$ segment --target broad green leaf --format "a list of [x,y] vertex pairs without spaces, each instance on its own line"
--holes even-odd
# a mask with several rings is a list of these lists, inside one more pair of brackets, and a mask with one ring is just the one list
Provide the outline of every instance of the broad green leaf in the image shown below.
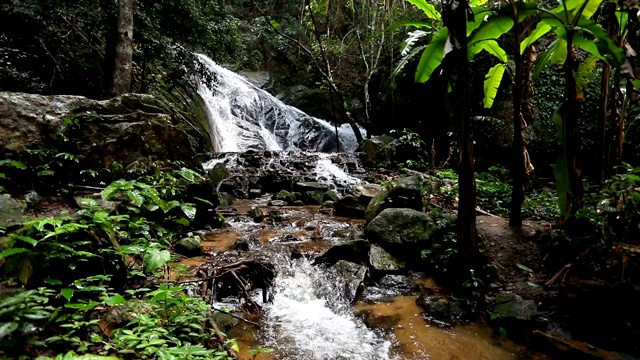
[[144,198],[140,193],[140,192],[136,190],[131,190],[133,191],[127,191],[126,193],[131,202],[136,206],[139,207],[144,203]]
[[640,80],[633,80],[632,82],[633,86],[637,89],[636,90],[640,91]]
[[70,301],[73,297],[74,293],[74,289],[66,288],[61,290],[61,295],[68,301]]
[[626,29],[628,22],[628,12],[626,11],[616,11],[615,13],[616,19],[618,23],[620,31],[624,31]]
[[470,61],[474,56],[483,50],[494,56],[499,59],[503,63],[508,62],[508,58],[506,53],[495,40],[489,40],[485,41],[481,41],[469,46],[468,53],[468,57]]
[[3,259],[16,254],[27,252],[31,251],[30,250],[23,248],[10,248],[0,253],[0,259]]
[[468,38],[479,26],[483,25],[485,19],[489,16],[495,12],[482,6],[472,6],[472,10],[474,15],[474,22],[467,22],[467,26],[466,33]]
[[562,152],[558,157],[556,162],[554,166],[554,175],[556,180],[556,184],[558,200],[558,205],[560,213],[560,218],[565,219],[568,214],[570,209],[570,205],[568,202],[568,196],[570,192],[570,182],[567,164],[566,163],[566,158]]
[[565,64],[564,63],[567,57],[567,43],[565,39],[563,38],[559,38],[558,41],[557,48],[551,54],[550,60],[552,64],[557,65]]
[[110,306],[114,306],[119,305],[126,303],[126,300],[121,295],[117,294],[116,294],[113,296],[104,298],[103,301],[106,305]]
[[1,339],[9,335],[19,328],[17,327],[19,327],[18,323],[12,322],[8,322],[6,323],[0,323],[0,339]]
[[197,212],[195,205],[190,203],[182,203],[181,202],[180,207],[185,215],[191,220],[195,219],[196,214],[196,210]]
[[611,39],[609,35],[600,25],[589,19],[581,18],[576,28],[576,40],[581,41],[578,37],[582,36],[587,40],[591,40],[591,41],[597,50],[590,50],[586,47],[590,46],[583,41],[579,46],[584,49],[595,55],[599,55],[610,64],[615,67],[621,66],[626,60],[626,56],[623,49],[618,46]]
[[441,64],[444,54],[444,48],[448,35],[448,31],[446,27],[441,29],[433,39],[432,41],[423,52],[415,75],[415,82],[424,83],[428,80],[435,69]]
[[525,50],[539,39],[550,31],[551,31],[552,27],[549,23],[543,22],[541,20],[531,34],[520,43],[520,54],[524,53]]
[[169,251],[165,250],[151,250],[144,255],[143,259],[145,266],[145,272],[150,272],[155,270],[163,266],[170,261],[170,255]]
[[538,76],[544,67],[551,61],[551,57],[556,50],[557,50],[560,43],[559,39],[555,39],[543,53],[538,58],[533,65],[533,69],[532,70],[534,79]]
[[441,19],[441,15],[435,8],[432,4],[428,4],[426,0],[407,0],[407,1],[423,11],[428,18],[435,20],[439,20]]
[[0,160],[0,166],[9,165],[7,166],[15,167],[15,168],[23,170],[27,168],[27,165],[24,163],[19,161],[4,159],[6,160]]
[[113,182],[109,185],[101,192],[101,196],[103,200],[107,200],[114,194],[125,187],[128,190],[132,189],[132,187],[130,183],[123,179],[121,179]]
[[38,177],[46,176],[50,176],[55,174],[55,171],[51,170],[41,170],[43,171],[39,171],[37,174]]
[[581,62],[578,67],[577,71],[575,74],[576,89],[578,98],[584,98],[583,92],[586,88],[589,83],[592,79],[598,62],[596,56],[592,55]]
[[[565,5],[566,3],[567,10],[571,12],[574,18],[577,16],[581,16],[587,18],[591,18],[595,13],[599,7],[603,0],[566,0]],[[581,13],[577,13],[584,7],[584,9]],[[561,3],[559,7],[563,7]],[[585,2],[588,2],[585,7]]]
[[0,173],[0,179],[6,179],[6,175],[4,173]]
[[490,16],[487,21],[483,21],[479,27],[472,33],[468,41],[469,45],[472,45],[478,42],[484,41],[492,39],[495,40],[513,28],[514,22],[512,18],[505,16],[497,15],[499,16]]
[[498,64],[490,69],[485,78],[484,85],[484,100],[483,100],[485,108],[491,108],[496,96],[505,71],[505,64]]
[[29,244],[35,247],[36,246],[38,242],[37,240],[27,236],[24,236],[12,234],[11,237],[11,239],[13,239],[21,241]]

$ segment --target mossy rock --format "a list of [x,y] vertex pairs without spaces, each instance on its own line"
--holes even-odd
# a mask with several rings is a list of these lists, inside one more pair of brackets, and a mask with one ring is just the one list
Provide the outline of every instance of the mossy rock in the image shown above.
[[368,224],[371,221],[380,213],[384,210],[390,208],[406,208],[419,211],[423,209],[422,191],[423,181],[418,177],[414,176],[411,176],[398,179],[390,183],[371,200],[368,205],[365,212],[365,219]]

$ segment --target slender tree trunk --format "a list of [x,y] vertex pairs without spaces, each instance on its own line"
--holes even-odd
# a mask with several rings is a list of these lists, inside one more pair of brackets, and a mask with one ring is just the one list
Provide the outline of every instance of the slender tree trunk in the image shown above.
[[606,126],[608,114],[609,85],[611,77],[611,66],[604,62],[601,83],[600,109],[597,133],[597,151],[596,155],[597,165],[597,180],[603,185],[608,173],[608,146]]
[[447,56],[451,58],[451,65],[456,75],[454,91],[455,101],[455,121],[458,125],[459,131],[459,150],[460,154],[459,169],[459,201],[458,210],[460,259],[464,265],[471,267],[476,262],[478,252],[476,230],[476,216],[475,211],[476,197],[471,119],[470,115],[468,57],[466,28],[468,12],[470,12],[467,0],[448,0],[443,7],[443,23],[449,30],[450,41],[454,48]]
[[573,38],[574,30],[567,29],[567,58],[565,64],[565,72],[566,92],[564,120],[565,148],[565,156],[571,189],[567,196],[567,203],[570,207],[570,211],[573,215],[580,209],[583,203],[584,190],[580,176],[579,156],[580,152],[580,139],[577,124],[577,98],[576,83],[574,74],[575,60],[575,56],[573,50]]
[[133,44],[133,20],[134,0],[118,0],[118,21],[117,36],[115,52],[115,60],[112,75],[112,80],[109,92],[111,96],[117,96],[131,91]]
[[509,225],[513,227],[522,227],[522,204],[524,200],[524,177],[525,173],[524,162],[524,148],[522,112],[522,100],[524,81],[523,73],[524,69],[523,59],[520,50],[520,42],[521,44],[519,24],[517,21],[519,17],[519,12],[516,3],[512,3],[514,11],[514,19],[516,19],[515,34],[515,43],[514,62],[516,70],[513,99],[513,117],[514,135],[513,142],[514,162],[512,170],[513,174],[513,182],[511,204]]

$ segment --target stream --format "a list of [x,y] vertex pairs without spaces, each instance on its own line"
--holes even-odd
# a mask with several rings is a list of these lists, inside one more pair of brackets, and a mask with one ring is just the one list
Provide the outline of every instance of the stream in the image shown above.
[[[233,206],[226,208],[229,227],[208,232],[203,243],[206,256],[186,259],[180,263],[194,269],[209,266],[218,261],[229,261],[241,258],[255,258],[266,259],[275,265],[277,274],[270,303],[261,304],[261,292],[256,290],[255,300],[263,306],[264,316],[259,320],[260,328],[240,321],[226,332],[229,337],[238,339],[242,358],[251,359],[248,349],[263,346],[272,348],[276,351],[269,355],[261,354],[256,359],[321,360],[345,359],[368,360],[399,359],[514,359],[523,349],[514,343],[496,338],[491,329],[479,322],[446,328],[433,325],[423,317],[423,311],[416,303],[417,297],[424,291],[440,292],[444,290],[423,274],[386,275],[375,285],[367,287],[353,304],[343,290],[349,283],[322,266],[312,264],[312,259],[333,246],[349,240],[362,237],[363,221],[334,216],[321,212],[320,206],[269,206],[267,198],[251,200],[238,200]],[[253,208],[259,208],[269,216],[258,224],[247,215]],[[249,242],[249,251],[233,250],[238,237]],[[216,302],[213,307],[234,309],[238,304],[234,302],[224,303]],[[415,289],[407,291],[406,283],[416,284]],[[296,259],[291,259],[291,254],[303,255]]]

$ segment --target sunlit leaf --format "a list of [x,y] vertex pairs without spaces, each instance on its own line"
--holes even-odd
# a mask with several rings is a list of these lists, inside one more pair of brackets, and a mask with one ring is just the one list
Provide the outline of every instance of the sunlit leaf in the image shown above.
[[415,75],[415,82],[423,83],[428,80],[435,69],[441,64],[444,54],[444,48],[448,35],[448,31],[446,27],[441,29],[423,52]]
[[428,18],[435,20],[440,20],[441,18],[441,14],[437,11],[433,5],[429,3],[425,0],[407,0],[407,1],[423,11]]
[[145,266],[145,272],[150,272],[155,270],[163,266],[170,261],[170,255],[169,251],[165,250],[151,250],[144,255],[143,259]]
[[484,94],[485,94],[483,102],[485,108],[491,108],[496,96],[506,68],[504,64],[498,64],[490,69],[485,78],[484,85]]

